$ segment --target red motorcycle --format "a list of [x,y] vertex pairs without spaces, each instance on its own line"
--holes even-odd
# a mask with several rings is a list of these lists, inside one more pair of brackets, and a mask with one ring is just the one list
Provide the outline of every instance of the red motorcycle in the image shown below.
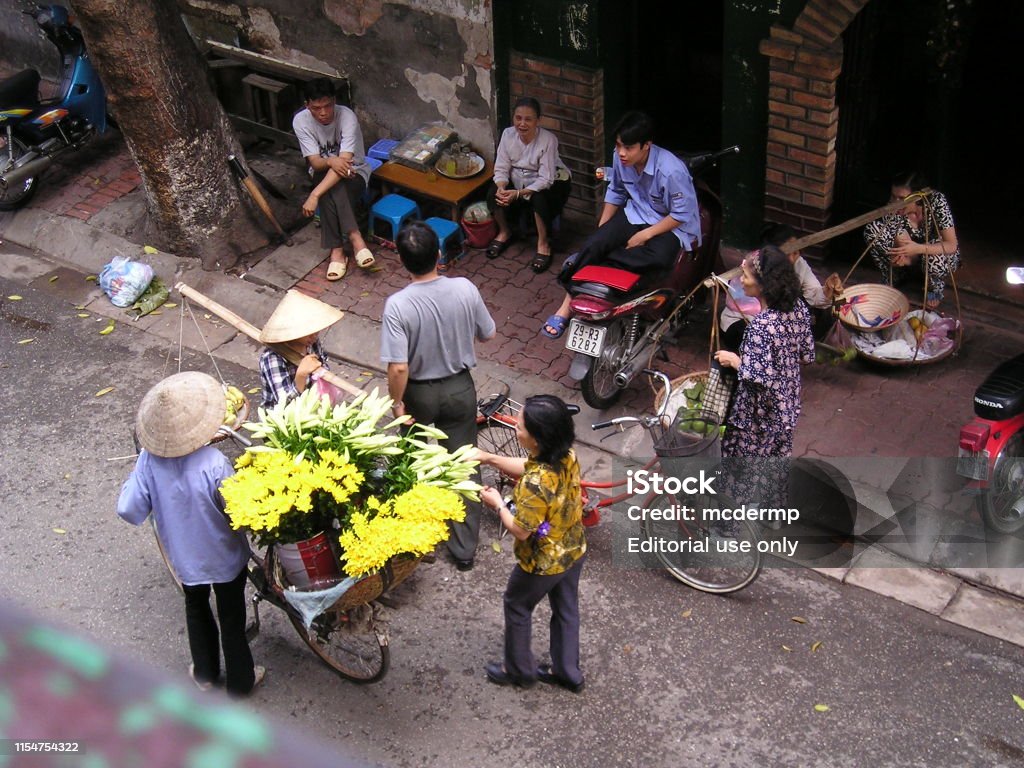
[[667,341],[672,341],[683,324],[703,279],[712,271],[719,257],[722,215],[722,202],[704,182],[696,178],[697,174],[713,167],[722,157],[740,152],[739,145],[718,151],[680,156],[693,175],[698,202],[703,244],[694,252],[680,251],[671,269],[644,274],[610,266],[587,265],[574,274],[570,290],[572,317],[566,333],[566,348],[575,354],[569,373],[570,378],[580,380],[584,400],[593,408],[606,409],[615,403],[636,374],[646,368]]
[[[986,527],[997,534],[1015,534],[1024,529],[1024,353],[1000,364],[976,390],[974,397],[974,419],[960,429],[957,473],[972,480],[967,489],[977,494],[977,508]],[[1007,282],[1018,284],[1024,283],[1024,268],[1011,268],[1007,270]]]

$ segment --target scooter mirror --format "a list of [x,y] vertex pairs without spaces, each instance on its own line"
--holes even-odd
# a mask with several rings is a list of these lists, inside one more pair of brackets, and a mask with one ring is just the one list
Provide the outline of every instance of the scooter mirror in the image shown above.
[[1006,281],[1011,284],[1017,285],[1024,284],[1024,267],[1008,267],[1006,271]]

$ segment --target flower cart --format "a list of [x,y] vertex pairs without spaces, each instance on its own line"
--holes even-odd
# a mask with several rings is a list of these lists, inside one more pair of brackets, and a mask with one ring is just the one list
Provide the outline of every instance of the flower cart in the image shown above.
[[255,587],[255,630],[259,627],[258,605],[264,600],[282,609],[306,644],[338,674],[360,683],[378,680],[386,673],[389,658],[387,629],[375,600],[409,576],[422,558],[448,537],[448,521],[464,519],[463,496],[474,498],[481,487],[471,479],[475,469],[470,445],[451,453],[432,441],[444,433],[420,424],[399,431],[407,417],[386,421],[394,402],[374,392],[334,405],[311,389],[294,399],[269,410],[259,409],[260,421],[244,425],[263,444],[249,448],[236,463],[236,474],[221,485],[231,526],[248,531],[257,547],[265,548],[265,554],[254,554],[248,577]]

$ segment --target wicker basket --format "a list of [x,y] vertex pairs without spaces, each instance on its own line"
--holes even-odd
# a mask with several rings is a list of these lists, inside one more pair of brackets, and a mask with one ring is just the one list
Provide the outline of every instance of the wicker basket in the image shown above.
[[898,323],[909,311],[909,302],[905,295],[896,289],[882,284],[867,283],[846,287],[843,293],[844,302],[839,307],[839,319],[849,328],[863,332],[879,331]]
[[[398,556],[393,558],[379,571],[365,576],[356,582],[330,609],[336,611],[348,611],[373,601],[405,580],[417,567],[422,558],[414,556]],[[279,559],[275,557],[273,562],[275,583],[287,588],[289,583],[281,566]]]

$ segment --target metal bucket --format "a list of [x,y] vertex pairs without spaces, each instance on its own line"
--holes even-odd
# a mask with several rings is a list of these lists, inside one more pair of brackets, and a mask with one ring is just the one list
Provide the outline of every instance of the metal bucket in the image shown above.
[[276,544],[277,555],[289,583],[300,589],[309,589],[324,588],[335,584],[341,576],[339,561],[331,548],[326,534],[322,532],[309,539],[292,544]]

